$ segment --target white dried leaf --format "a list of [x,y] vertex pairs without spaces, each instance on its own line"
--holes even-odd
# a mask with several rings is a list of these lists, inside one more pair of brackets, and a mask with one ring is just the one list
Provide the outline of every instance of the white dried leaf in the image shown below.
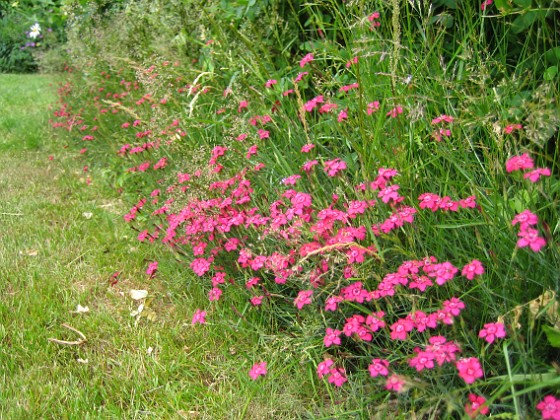
[[78,304],[75,312],[78,313],[85,313],[89,312],[89,307],[87,306],[84,307],[79,304]]
[[130,290],[129,295],[130,293],[130,297],[134,300],[138,300],[146,298],[148,295],[148,291],[146,290]]

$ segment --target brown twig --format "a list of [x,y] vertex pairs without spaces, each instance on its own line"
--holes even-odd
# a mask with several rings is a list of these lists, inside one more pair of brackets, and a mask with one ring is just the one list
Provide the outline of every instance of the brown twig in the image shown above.
[[48,338],[48,341],[50,341],[57,344],[66,345],[79,345],[83,344],[88,341],[87,340],[87,339],[83,333],[67,324],[62,324],[62,326],[76,333],[81,337],[79,340],[73,341],[68,341],[60,340],[53,338]]

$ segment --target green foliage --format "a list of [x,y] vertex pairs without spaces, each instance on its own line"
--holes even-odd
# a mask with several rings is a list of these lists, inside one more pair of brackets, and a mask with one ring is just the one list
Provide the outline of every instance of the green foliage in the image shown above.
[[[390,216],[395,209],[380,202],[358,221],[366,227],[366,241],[378,250],[347,280],[343,275],[344,251],[334,250],[302,259],[300,277],[286,284],[276,284],[271,273],[263,273],[270,298],[263,310],[250,307],[243,284],[249,275],[234,257],[221,255],[219,240],[228,239],[229,231],[217,239],[215,265],[221,265],[233,280],[224,307],[235,307],[236,321],[219,319],[229,311],[212,305],[219,323],[276,335],[291,334],[293,346],[316,364],[327,355],[342,362],[353,379],[350,390],[328,390],[330,401],[346,401],[324,415],[347,414],[354,408],[367,418],[371,408],[394,403],[400,413],[422,413],[437,417],[462,415],[466,393],[474,391],[486,394],[496,415],[530,417],[543,394],[556,391],[557,382],[538,379],[549,374],[557,354],[537,313],[546,293],[557,290],[560,265],[558,212],[560,200],[558,128],[560,124],[558,96],[556,9],[533,2],[509,2],[511,10],[481,9],[478,2],[437,1],[427,8],[420,2],[270,1],[266,9],[258,2],[128,2],[109,13],[95,5],[77,5],[70,18],[69,38],[76,74],[67,98],[87,130],[95,123],[95,140],[85,144],[81,132],[70,137],[78,148],[86,144],[91,166],[104,171],[110,184],[123,189],[132,204],[166,186],[165,198],[171,203],[166,216],[154,217],[162,203],[147,203],[135,220],[135,228],[163,235],[172,219],[195,200],[220,199],[226,194],[208,187],[214,183],[242,176],[251,181],[253,211],[265,214],[286,189],[281,180],[300,173],[297,189],[312,194],[314,209],[340,208],[361,196],[355,187],[372,181],[379,167],[395,167],[400,173],[398,184],[407,204],[417,207],[417,196],[426,192],[456,198],[476,195],[478,207],[466,212],[419,211],[413,226],[405,226],[389,235],[374,235],[371,228]],[[457,380],[451,370],[417,374],[407,363],[425,337],[416,334],[410,342],[396,343],[383,337],[367,343],[349,337],[340,348],[326,349],[322,343],[325,326],[340,327],[352,313],[368,314],[375,303],[349,305],[332,316],[319,307],[323,299],[337,293],[341,285],[360,280],[370,290],[405,260],[419,260],[429,255],[463,265],[475,257],[485,264],[485,276],[472,282],[452,282],[425,294],[402,291],[386,305],[391,317],[400,317],[419,308],[431,311],[452,294],[460,297],[469,309],[447,330],[467,354],[480,356],[488,375],[471,387]],[[285,253],[296,257],[304,241],[323,241],[303,223],[301,237],[288,243],[256,228],[231,228],[255,254]],[[411,378],[411,390],[393,399],[372,384],[365,368],[373,355],[385,354]],[[542,222],[538,228],[548,245],[537,253],[517,246],[518,228],[511,225],[513,217],[527,208],[535,212]],[[326,283],[316,290],[317,310],[297,311],[291,302],[325,257],[333,267],[319,275]],[[510,157],[526,152],[535,158],[536,166],[549,168],[553,175],[534,183],[503,168]],[[508,333],[503,345],[487,344],[476,335],[484,324],[500,320],[506,324]],[[301,165],[315,157],[320,164],[338,157],[347,167],[342,176],[328,177],[321,168],[305,174]],[[132,132],[151,138],[155,132],[158,147],[119,158],[119,146],[145,144]],[[258,142],[256,128],[248,123],[258,115],[271,115],[270,139]],[[194,259],[187,239],[173,245],[180,271]],[[302,107],[320,94],[325,102],[337,105],[337,112],[305,112]],[[217,145],[228,148],[220,168],[208,167],[208,158]],[[433,119],[443,114],[453,117],[449,134],[442,135]],[[139,165],[167,159],[167,171],[140,172]],[[260,148],[256,157],[247,156],[248,143],[235,140],[243,132]],[[188,290],[208,291],[208,279],[188,278]],[[187,185],[177,185],[176,173],[201,174]],[[127,132],[118,128],[137,119],[141,127]],[[309,51],[315,58],[303,68],[298,62]],[[300,152],[307,142],[316,145],[309,155]],[[304,69],[310,73],[297,84],[293,80]],[[378,195],[367,191],[365,198],[375,200]],[[249,101],[248,110],[241,109],[241,101]],[[346,93],[340,87],[356,84]],[[278,81],[264,89],[268,80]],[[348,117],[335,115],[344,110]]]

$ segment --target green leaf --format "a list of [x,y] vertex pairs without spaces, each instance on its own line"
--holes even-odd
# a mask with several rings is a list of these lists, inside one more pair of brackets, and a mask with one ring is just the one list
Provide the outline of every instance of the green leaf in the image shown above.
[[548,68],[547,69],[543,75],[544,80],[550,81],[554,79],[558,73],[558,66],[552,66]]
[[531,11],[517,17],[512,23],[512,31],[517,34],[521,33],[530,27],[535,21],[538,15],[536,12]]
[[497,8],[502,14],[506,14],[512,11],[513,9],[511,2],[511,0],[495,0],[495,4]]
[[532,0],[513,0],[516,5],[525,9],[530,8],[532,3]]
[[559,46],[549,50],[544,53],[544,58],[546,63],[552,65],[556,65],[560,64],[560,46]]
[[560,330],[547,325],[545,325],[542,327],[547,336],[547,338],[551,346],[556,348],[560,348]]

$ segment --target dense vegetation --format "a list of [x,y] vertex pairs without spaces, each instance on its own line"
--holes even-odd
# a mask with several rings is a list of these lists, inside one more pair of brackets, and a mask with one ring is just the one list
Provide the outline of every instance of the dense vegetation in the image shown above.
[[[560,273],[560,194],[558,2],[529,0],[470,2],[447,0],[426,2],[386,1],[151,1],[65,2],[67,73],[53,121],[88,168],[88,182],[108,182],[132,205],[124,218],[145,248],[164,243],[191,294],[207,297],[191,320],[216,335],[249,329],[261,334],[244,368],[255,381],[285,381],[296,374],[314,407],[305,415],[391,416],[436,418],[493,413],[508,418],[558,418],[560,315],[558,300]],[[158,282],[159,261],[147,264],[146,277]],[[277,339],[287,362],[266,352]]]

